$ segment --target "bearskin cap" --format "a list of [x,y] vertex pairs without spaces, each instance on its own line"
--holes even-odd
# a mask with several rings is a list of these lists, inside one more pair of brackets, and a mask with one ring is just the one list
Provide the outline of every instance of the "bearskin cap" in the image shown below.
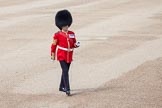
[[63,26],[69,26],[70,27],[72,23],[73,20],[72,19],[71,13],[67,10],[62,10],[58,11],[55,17],[55,23],[57,27],[61,30]]

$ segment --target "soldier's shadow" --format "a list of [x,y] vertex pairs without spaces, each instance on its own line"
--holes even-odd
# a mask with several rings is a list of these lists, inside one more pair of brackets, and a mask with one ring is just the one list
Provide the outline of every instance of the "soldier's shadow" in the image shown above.
[[71,90],[71,96],[80,95],[81,95],[85,94],[86,96],[86,94],[95,93],[106,91],[110,91],[116,89],[121,89],[125,87],[121,86],[108,86],[110,87],[106,87],[92,88],[79,89],[75,89]]
[[79,95],[82,94],[86,94],[84,95],[91,93],[96,93],[97,92],[106,90],[108,88],[87,88],[85,89],[75,89],[71,90],[71,96]]

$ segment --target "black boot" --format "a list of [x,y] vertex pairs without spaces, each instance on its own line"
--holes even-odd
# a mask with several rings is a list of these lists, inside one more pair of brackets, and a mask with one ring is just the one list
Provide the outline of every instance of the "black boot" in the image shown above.
[[68,96],[72,96],[71,95],[70,91],[66,91],[66,95]]
[[59,91],[64,92],[66,92],[65,88],[59,88]]

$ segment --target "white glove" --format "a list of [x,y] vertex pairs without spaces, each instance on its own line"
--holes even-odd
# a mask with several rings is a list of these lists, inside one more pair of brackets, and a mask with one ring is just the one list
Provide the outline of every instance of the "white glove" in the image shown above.
[[80,42],[77,41],[75,44],[77,47],[80,47]]

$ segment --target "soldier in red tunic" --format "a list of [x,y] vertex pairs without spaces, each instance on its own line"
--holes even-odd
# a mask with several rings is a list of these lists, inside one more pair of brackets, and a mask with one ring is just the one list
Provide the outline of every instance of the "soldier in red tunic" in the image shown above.
[[71,31],[68,30],[72,23],[72,18],[71,13],[67,10],[60,10],[62,11],[58,11],[55,17],[55,22],[56,26],[61,30],[54,34],[53,38],[53,42],[51,46],[51,59],[54,60],[56,60],[55,59],[59,61],[62,69],[62,73],[60,85],[59,90],[60,91],[66,92],[66,93],[69,97],[70,93],[69,75],[69,70],[71,62],[72,62],[73,52],[74,48],[76,48],[80,46],[80,43],[76,41],[75,33]]

